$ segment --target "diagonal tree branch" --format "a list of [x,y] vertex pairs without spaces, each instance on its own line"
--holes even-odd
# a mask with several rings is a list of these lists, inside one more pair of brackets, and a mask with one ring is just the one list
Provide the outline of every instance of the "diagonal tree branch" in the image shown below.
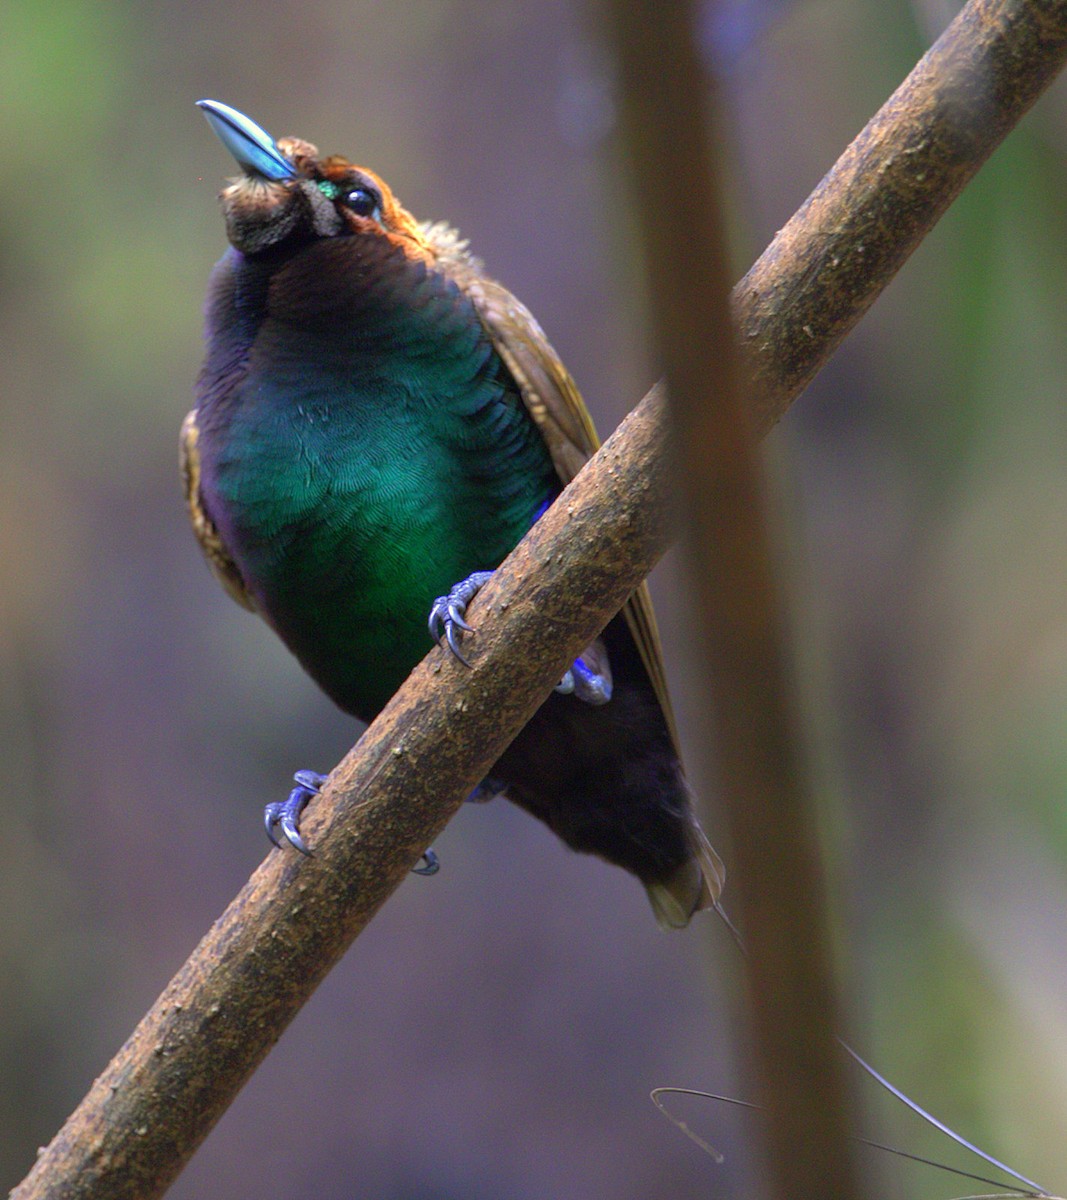
[[[434,650],[336,770],[304,823],[315,858],[272,852],[203,940],[12,1196],[145,1200],[163,1193],[316,986],[401,880],[577,654],[661,556],[670,538],[664,514],[671,487],[663,396],[654,388],[497,573],[472,610],[479,633],[469,644],[474,669],[468,672]],[[1067,0],[971,0],[943,38],[857,140],[734,292],[734,315],[753,374],[752,419],[756,433],[765,433],[859,318],[960,189],[1058,72],[1067,54]]]

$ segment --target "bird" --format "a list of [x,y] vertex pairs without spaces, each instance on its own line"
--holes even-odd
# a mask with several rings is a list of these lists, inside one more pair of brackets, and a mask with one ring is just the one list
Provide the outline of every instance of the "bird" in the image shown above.
[[[219,194],[229,245],[210,276],[205,311],[205,356],[181,435],[181,470],[191,524],[211,569],[232,597],[272,626],[312,679],[345,713],[371,721],[437,639],[461,660],[469,600],[598,448],[598,438],[579,391],[529,309],[492,278],[451,225],[415,220],[376,173],[297,137],[277,139],[239,111],[216,100],[197,103],[240,171]],[[548,825],[567,846],[620,866],[643,883],[660,926],[682,929],[697,910],[718,907],[725,869],[695,818],[692,793],[685,779],[649,592],[643,584],[574,664],[471,796],[477,800],[503,795]],[[324,777],[304,771],[286,801],[267,805],[265,820],[271,840],[305,850],[298,819]]]

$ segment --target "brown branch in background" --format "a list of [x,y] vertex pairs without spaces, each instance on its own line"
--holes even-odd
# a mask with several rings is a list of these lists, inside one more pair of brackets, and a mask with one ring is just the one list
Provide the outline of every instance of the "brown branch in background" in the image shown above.
[[[13,1195],[18,1200],[61,1196],[70,1200],[150,1199],[163,1193],[311,993],[559,677],[561,669],[618,608],[666,547],[665,511],[669,493],[664,405],[653,391],[502,567],[471,609],[479,634],[468,643],[475,669],[468,673],[436,651],[420,666],[338,769],[303,823],[316,857],[273,852],[204,939]],[[1057,72],[1067,51],[1066,0],[972,0],[954,26],[957,51],[919,65],[914,86],[928,101],[907,105],[909,81],[891,102],[869,151],[850,150],[816,195],[779,237],[735,293],[735,311],[759,386],[753,417],[763,433],[810,378],[962,185]],[[921,172],[925,177],[915,212],[883,227],[870,217]],[[834,258],[866,264],[852,287],[834,286],[840,304],[829,322],[819,276],[836,270]],[[975,131],[969,107],[935,99],[974,93],[980,79],[994,109]],[[865,240],[863,253],[834,224],[834,211]],[[836,238],[835,255],[821,257],[815,250]]]
[[[808,1200],[816,1195],[848,1200],[862,1196],[849,1131],[853,1116],[837,1034],[840,1027],[820,859],[787,638],[788,625],[777,588],[760,461],[747,406],[751,388],[739,368],[731,311],[727,242],[709,120],[715,120],[714,90],[697,54],[692,3],[651,0],[611,0],[609,27],[617,55],[622,124],[649,287],[651,319],[667,379],[685,552],[695,615],[690,623],[704,666],[703,744],[714,747],[713,764],[733,855],[730,871],[740,904],[746,959],[754,1080],[766,1118],[766,1159],[775,1200]],[[649,180],[661,202],[648,204]]]

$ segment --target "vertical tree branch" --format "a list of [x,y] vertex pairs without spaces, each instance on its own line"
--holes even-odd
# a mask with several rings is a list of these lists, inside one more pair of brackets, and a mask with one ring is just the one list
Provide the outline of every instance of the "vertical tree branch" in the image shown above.
[[854,1168],[844,1061],[834,1037],[840,1022],[828,940],[823,883],[792,681],[792,659],[773,566],[759,459],[747,407],[749,384],[740,371],[730,310],[730,277],[712,139],[708,132],[709,84],[694,47],[692,5],[644,0],[613,0],[611,28],[617,53],[623,120],[650,293],[652,320],[666,375],[684,523],[683,537],[694,601],[694,636],[706,668],[705,744],[714,744],[716,773],[733,849],[731,877],[741,901],[758,1092],[767,1115],[767,1156],[776,1198],[800,1200],[823,1194],[845,1200],[863,1195]]

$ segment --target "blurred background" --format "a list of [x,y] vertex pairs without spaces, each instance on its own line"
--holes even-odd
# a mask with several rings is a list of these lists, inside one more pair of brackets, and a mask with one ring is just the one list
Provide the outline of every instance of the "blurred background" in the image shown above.
[[[265,852],[260,806],[283,795],[295,767],[331,768],[358,733],[308,682],[267,628],[235,606],[210,577],[187,525],[176,472],[176,435],[198,371],[203,287],[225,241],[215,196],[232,165],[192,103],[204,95],[236,105],[277,135],[294,133],[379,170],[416,214],[455,222],[495,274],[535,311],[607,433],[652,383],[607,63],[591,5],[563,0],[305,0],[300,4],[6,2],[0,12],[0,569],[0,828],[0,1188],[13,1187]],[[1067,90],[1061,83],[1012,135],[769,442],[840,951],[853,1041],[903,1088],[988,1149],[1055,1190],[1067,1187],[1067,537]],[[173,1188],[173,1197],[619,1198],[752,1195],[754,1117],[700,1101],[673,1106],[728,1156],[719,1167],[654,1111],[648,1089],[677,1084],[746,1096],[737,952],[710,917],[679,937],[658,932],[639,886],[619,871],[569,853],[536,822],[502,802],[463,810],[438,844],[442,873],[408,880],[318,992]],[[953,15],[940,0],[737,0],[708,15],[701,35],[725,82],[738,275],[746,268]],[[696,727],[682,568],[671,556],[653,580],[683,733]],[[858,1079],[865,1133],[978,1168]],[[969,1190],[961,1182],[864,1151],[868,1175],[897,1197],[941,1197]],[[712,841],[721,841],[704,747],[687,742]]]

